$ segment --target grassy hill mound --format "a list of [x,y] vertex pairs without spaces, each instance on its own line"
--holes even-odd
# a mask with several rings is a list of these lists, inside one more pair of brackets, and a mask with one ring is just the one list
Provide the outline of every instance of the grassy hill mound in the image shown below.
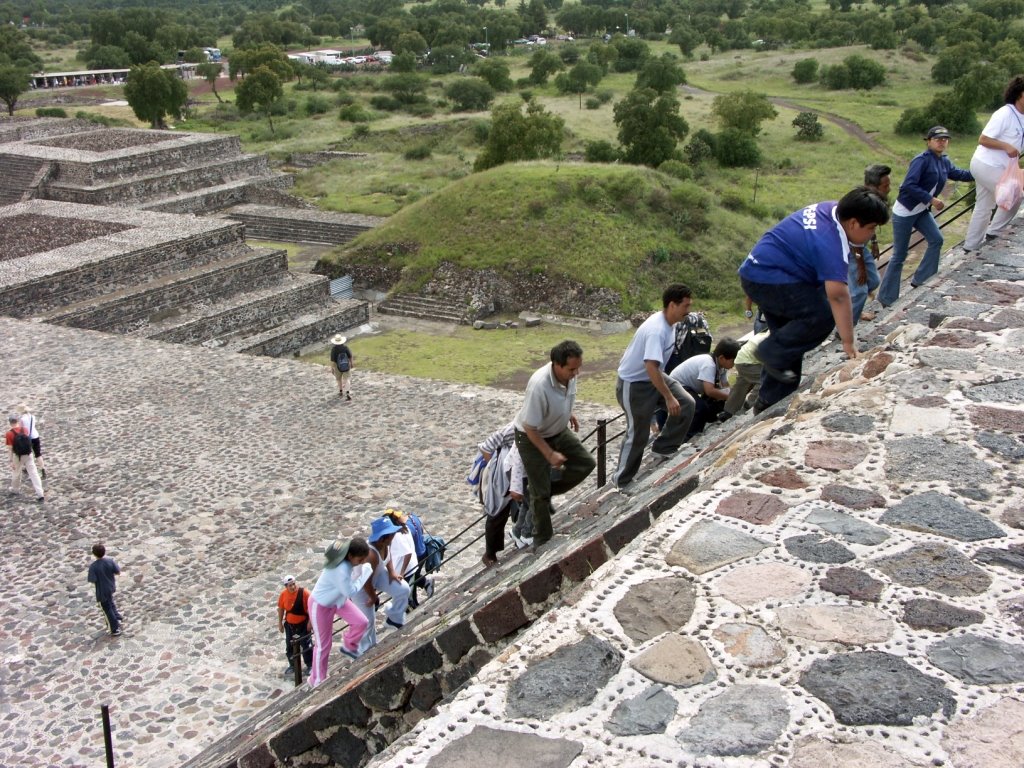
[[[651,169],[633,166],[576,163],[537,162],[506,165],[466,177],[394,214],[385,224],[322,260],[315,271],[335,276],[353,268],[363,272],[377,268],[397,278],[395,292],[417,292],[445,262],[463,270],[491,270],[507,278],[539,276],[592,291],[614,292],[623,315],[656,307],[665,284],[679,280],[691,286],[704,304],[717,301],[733,303],[742,296],[736,275],[737,267],[768,223],[742,210],[729,210],[719,205],[717,199],[694,181],[681,181]],[[529,297],[523,296],[522,307],[530,306]]]

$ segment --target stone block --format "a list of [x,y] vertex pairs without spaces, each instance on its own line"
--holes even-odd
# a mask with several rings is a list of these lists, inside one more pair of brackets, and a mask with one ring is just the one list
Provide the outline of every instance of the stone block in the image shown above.
[[972,563],[961,553],[949,546],[933,543],[914,546],[896,554],[875,559],[870,564],[900,584],[910,587],[923,587],[952,597],[981,594],[987,590],[992,580],[990,576]]
[[363,764],[371,754],[364,739],[352,733],[346,728],[342,728],[333,734],[324,745],[324,751],[336,766],[358,766]]
[[980,611],[971,610],[956,606],[937,600],[925,598],[909,599],[904,605],[903,621],[909,626],[917,630],[928,630],[938,632],[945,632],[951,629],[983,622],[986,615]]
[[728,757],[758,754],[770,747],[782,736],[789,723],[790,715],[786,699],[780,690],[765,685],[735,685],[723,693],[703,702],[697,714],[691,718],[688,726],[679,732],[677,739],[690,750],[698,754]]
[[480,640],[473,631],[471,623],[467,620],[463,620],[438,635],[436,639],[436,643],[449,663],[456,664],[474,647],[479,644]]
[[563,578],[562,572],[558,565],[552,565],[525,579],[520,585],[519,590],[523,600],[528,606],[540,605],[547,601],[551,596],[560,590]]
[[303,753],[319,745],[319,741],[316,736],[309,720],[301,720],[288,726],[269,740],[269,748],[278,759],[285,760]]
[[423,678],[415,687],[410,698],[410,705],[415,708],[422,711],[429,711],[436,703],[442,699],[443,694],[439,676],[435,675]]
[[558,567],[566,578],[575,582],[581,582],[590,576],[594,571],[608,560],[608,553],[605,547],[603,538],[598,536],[563,558],[558,563]]
[[689,621],[696,603],[696,593],[693,583],[688,579],[672,576],[639,583],[631,587],[615,606],[613,610],[616,619],[630,638],[637,643],[642,643],[666,632],[674,632],[680,629]]
[[267,744],[261,744],[254,749],[239,757],[237,763],[239,768],[275,768],[276,763],[273,754]]
[[744,491],[731,494],[722,500],[715,509],[716,513],[759,525],[768,525],[788,510],[788,506],[775,495]]
[[666,564],[681,566],[698,575],[705,573],[732,562],[755,555],[770,544],[753,536],[712,521],[701,520],[693,524],[682,538],[674,544],[666,557]]
[[404,658],[404,665],[407,670],[416,675],[424,675],[434,672],[443,665],[443,658],[432,643],[425,643],[410,651]]
[[529,661],[527,669],[508,686],[505,712],[510,716],[546,720],[558,713],[573,711],[590,703],[609,680],[619,671],[622,661],[622,654],[605,640],[588,635],[579,641],[559,648],[544,658]]
[[535,734],[497,729],[477,724],[470,733],[448,744],[429,761],[430,768],[478,768],[482,766],[501,766],[505,768],[568,768],[583,751],[583,745],[576,741],[543,737]]
[[604,534],[604,540],[610,550],[616,554],[645,530],[650,527],[651,521],[650,515],[645,508],[630,515],[617,523]]
[[400,661],[396,661],[375,674],[363,683],[358,689],[361,700],[364,704],[372,709],[385,711],[401,708],[407,701],[411,687],[406,680],[404,670]]
[[321,707],[311,715],[308,721],[312,730],[317,731],[322,731],[338,725],[352,725],[365,726],[370,720],[370,711],[361,701],[357,691],[348,691]]
[[686,688],[710,683],[716,679],[717,675],[714,665],[703,646],[695,640],[683,637],[675,633],[670,633],[665,635],[630,661],[629,665],[638,672],[654,682]]
[[484,641],[489,643],[494,642],[516,631],[529,623],[518,591],[513,589],[507,591],[479,610],[473,616],[473,622]]

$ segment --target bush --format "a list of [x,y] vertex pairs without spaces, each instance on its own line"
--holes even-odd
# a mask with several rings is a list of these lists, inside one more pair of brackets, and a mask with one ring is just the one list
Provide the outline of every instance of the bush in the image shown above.
[[352,134],[353,138],[360,138],[360,139],[368,137],[370,134],[370,130],[369,126],[364,123],[355,125]]
[[705,161],[714,157],[715,153],[716,138],[711,132],[706,129],[700,129],[693,135],[683,151],[684,157],[691,166],[698,166]]
[[692,178],[693,173],[690,167],[681,161],[673,159],[665,161],[659,165],[658,170],[675,178],[686,181]]
[[355,97],[353,94],[346,92],[340,92],[335,98],[336,106],[343,106],[355,103]]
[[37,108],[35,111],[36,116],[39,117],[66,118],[67,114],[64,109],[55,107],[44,107],[42,108]]
[[392,112],[401,110],[403,106],[401,102],[391,96],[383,95],[375,95],[370,98],[370,105],[375,109]]
[[595,92],[595,96],[599,101],[602,105],[607,103],[611,101],[614,97],[614,92],[609,89],[601,89]]
[[403,154],[404,159],[409,160],[423,160],[431,158],[432,151],[430,147],[426,145],[419,145],[407,149]]
[[824,133],[823,127],[820,123],[816,114],[809,112],[800,112],[796,118],[792,121],[792,125],[797,128],[796,139],[803,141],[818,141],[823,137]]
[[946,91],[935,95],[927,106],[908,109],[902,113],[895,126],[894,131],[899,134],[915,134],[923,136],[930,126],[940,123],[954,133],[973,134],[979,130],[975,111],[973,106],[958,99],[952,91]]
[[606,140],[598,140],[585,142],[585,158],[588,162],[603,163],[612,163],[620,160],[620,152],[616,147]]
[[490,132],[490,121],[481,121],[473,124],[472,128],[473,142],[479,145],[483,145],[487,142]]
[[405,111],[412,116],[423,118],[428,118],[433,116],[435,112],[435,109],[433,105],[426,103],[410,104],[406,106]]
[[445,95],[453,104],[454,111],[477,111],[486,110],[495,97],[495,90],[485,81],[476,77],[462,77],[449,84],[445,91]]
[[311,95],[305,100],[304,108],[306,115],[324,114],[329,110],[330,105],[326,97],[319,95]]
[[716,136],[715,147],[715,157],[719,164],[725,167],[755,167],[760,164],[761,157],[759,149],[753,136],[739,129],[733,128],[727,128]]
[[584,103],[585,107],[589,110],[594,110],[599,109],[602,105],[601,101],[595,97],[588,97]]
[[799,60],[794,66],[792,72],[793,79],[798,83],[803,84],[812,83],[817,79],[819,64],[817,60],[813,58]]
[[360,104],[350,104],[341,108],[339,112],[339,116],[341,120],[356,123],[367,122],[371,119],[369,114]]

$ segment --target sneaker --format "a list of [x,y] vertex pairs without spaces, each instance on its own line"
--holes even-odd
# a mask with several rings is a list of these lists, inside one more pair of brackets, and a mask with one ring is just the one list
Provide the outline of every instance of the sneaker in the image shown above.
[[341,650],[342,654],[343,654],[354,660],[358,659],[359,655],[357,651],[350,650],[346,648],[342,647]]
[[43,496],[40,496],[36,498],[36,501],[41,504],[44,503],[45,500]]
[[292,666],[288,666],[283,672],[283,676],[288,677],[290,677],[294,675],[294,669]]
[[110,633],[112,637],[122,636],[123,632],[121,628],[118,628]]
[[47,476],[45,468],[41,468],[39,471],[41,479],[46,479]]
[[491,568],[497,565],[498,561],[496,557],[485,554],[480,558],[485,568]]
[[352,399],[351,394],[349,393],[347,393],[345,397],[346,401],[351,401]]
[[386,624],[397,629],[401,629],[405,625],[403,624],[398,624],[394,622],[389,618],[386,619]]
[[431,598],[434,594],[435,588],[435,583],[434,576],[428,574],[425,578],[424,590],[427,598]]
[[631,497],[634,495],[634,491],[626,486],[622,486],[616,485],[615,490],[620,494],[627,497]]
[[525,537],[520,537],[513,530],[509,532],[509,537],[517,549],[522,549],[528,546]]
[[653,466],[658,466],[674,457],[673,454],[665,454],[652,451],[651,454],[651,462]]

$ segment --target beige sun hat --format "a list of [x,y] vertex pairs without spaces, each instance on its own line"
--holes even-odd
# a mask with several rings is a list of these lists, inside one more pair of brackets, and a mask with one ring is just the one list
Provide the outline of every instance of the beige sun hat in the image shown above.
[[347,343],[347,337],[341,334],[337,334],[330,339],[330,343],[335,345],[339,345]]

